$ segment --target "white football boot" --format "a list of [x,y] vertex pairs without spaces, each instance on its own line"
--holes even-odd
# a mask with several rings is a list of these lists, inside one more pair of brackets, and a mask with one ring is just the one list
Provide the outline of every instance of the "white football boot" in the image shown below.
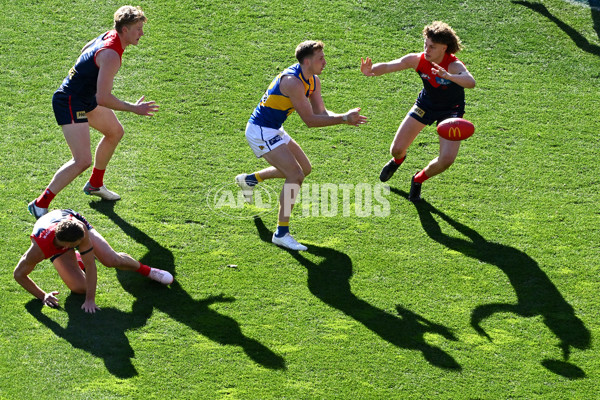
[[254,186],[249,185],[246,181],[247,174],[240,174],[235,177],[235,180],[238,185],[242,191],[244,198],[247,203],[252,203]]
[[303,245],[298,242],[292,237],[290,233],[286,233],[283,237],[277,237],[273,233],[272,243],[285,248],[292,250],[302,251],[306,251],[307,247]]
[[99,188],[93,187],[88,181],[84,187],[83,190],[85,194],[97,196],[105,200],[114,201],[122,199],[118,194],[107,189],[104,185]]
[[37,200],[34,200],[28,204],[28,209],[32,216],[33,216],[37,219],[36,220],[40,218],[42,216],[48,213],[48,209],[39,207],[35,204]]
[[153,268],[152,267],[148,276],[149,278],[158,282],[166,285],[170,285],[173,281],[174,279],[172,275],[168,272],[160,269]]

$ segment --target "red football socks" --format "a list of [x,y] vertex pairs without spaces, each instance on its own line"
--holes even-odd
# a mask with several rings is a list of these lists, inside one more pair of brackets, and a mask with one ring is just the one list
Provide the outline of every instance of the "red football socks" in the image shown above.
[[47,187],[44,192],[36,199],[36,206],[42,208],[48,208],[51,202],[54,198],[56,195],[52,193]]
[[105,171],[106,170],[101,170],[94,168],[93,169],[92,174],[89,181],[91,186],[96,187],[94,188],[99,188],[103,186],[103,179]]
[[138,270],[136,271],[140,274],[144,276],[148,276],[150,273],[151,269],[152,268],[148,266],[143,264],[140,261],[140,266]]
[[393,158],[394,162],[398,165],[401,165],[404,161],[406,159],[406,155],[400,159],[395,158],[395,157]]
[[422,183],[428,179],[430,178],[425,174],[424,170],[421,171],[415,175],[414,180],[414,182],[418,183]]

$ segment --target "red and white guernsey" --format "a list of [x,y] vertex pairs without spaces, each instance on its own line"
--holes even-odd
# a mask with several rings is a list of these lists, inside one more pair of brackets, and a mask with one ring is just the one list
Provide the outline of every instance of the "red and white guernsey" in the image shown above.
[[89,231],[94,228],[91,225],[82,215],[70,209],[61,209],[51,211],[38,219],[35,224],[32,233],[30,237],[36,242],[43,252],[46,259],[62,254],[69,250],[69,248],[62,248],[55,246],[54,241],[56,234],[56,226],[62,221],[76,219],[84,223]]
[[[458,106],[464,106],[465,102],[464,88],[453,82],[432,74],[431,70],[433,67],[432,63],[425,59],[424,53],[422,53],[416,71],[420,76],[423,82],[424,87],[418,97],[417,102],[433,110],[439,110],[452,109]],[[461,62],[455,55],[446,53],[442,61],[439,65],[447,71],[450,64],[454,62]]]

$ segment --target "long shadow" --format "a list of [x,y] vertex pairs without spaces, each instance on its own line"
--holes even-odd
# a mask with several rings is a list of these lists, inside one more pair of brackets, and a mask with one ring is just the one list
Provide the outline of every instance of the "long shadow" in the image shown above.
[[[512,0],[512,3],[524,6],[534,11],[547,18],[554,23],[570,37],[571,39],[580,49],[593,55],[600,56],[600,46],[593,44],[580,33],[576,30],[562,21],[551,13],[544,4],[540,3],[520,0]],[[593,23],[594,21],[594,28],[599,36],[600,38],[600,11],[594,8],[591,8]],[[594,0],[587,0],[591,6]]]
[[[541,362],[549,370],[572,379],[585,377],[585,372],[579,368],[566,362],[570,357],[571,348],[588,349],[591,343],[591,333],[576,315],[572,307],[564,298],[557,288],[534,260],[524,252],[512,247],[488,241],[473,229],[455,220],[425,201],[421,201],[416,207],[423,228],[430,238],[448,248],[485,263],[498,267],[508,278],[515,292],[517,299],[517,303],[493,303],[477,306],[471,313],[471,325],[479,334],[491,339],[480,324],[495,313],[508,312],[527,318],[541,316],[545,325],[559,339],[564,361],[546,359]],[[447,223],[466,238],[454,237],[444,233],[434,215]],[[392,188],[393,192],[407,199],[408,193]]]
[[[396,307],[398,314],[394,315],[376,307],[361,299],[352,293],[350,285],[350,279],[353,273],[352,266],[352,260],[346,254],[330,248],[308,245],[308,252],[323,259],[317,264],[304,257],[301,252],[287,251],[308,270],[308,287],[311,293],[328,305],[339,310],[359,322],[386,341],[400,348],[419,351],[428,362],[437,367],[450,370],[461,371],[461,367],[450,355],[439,348],[426,342],[424,335],[430,333],[439,335],[450,341],[458,340],[447,327],[433,322],[399,305]],[[260,218],[255,218],[255,224],[261,240],[271,243],[271,233]]]
[[130,360],[134,357],[134,353],[125,334],[126,331],[144,326],[149,316],[145,314],[143,310],[134,310],[128,313],[112,308],[104,308],[92,315],[82,311],[81,306],[84,300],[84,295],[71,294],[65,299],[64,310],[68,316],[68,322],[65,328],[42,312],[43,304],[38,300],[33,300],[27,303],[25,307],[30,314],[54,332],[58,336],[68,341],[73,347],[84,350],[97,357],[102,358],[107,370],[113,375],[122,379],[130,378],[139,375]]
[[[211,304],[222,302],[232,302],[236,299],[222,296],[212,296],[199,300],[194,299],[181,287],[176,278],[172,284],[168,287],[149,280],[134,273],[117,270],[117,277],[123,288],[135,297],[134,309],[141,313],[149,318],[154,309],[160,310],[174,319],[219,344],[238,346],[255,362],[269,369],[286,369],[285,360],[257,340],[248,337],[243,334],[239,325],[234,319],[216,312],[210,308]],[[128,235],[136,241],[146,247],[148,251],[140,261],[145,264],[169,271],[176,276],[173,253],[145,233],[120,217],[114,210],[114,202],[91,202],[90,206],[110,219]]]

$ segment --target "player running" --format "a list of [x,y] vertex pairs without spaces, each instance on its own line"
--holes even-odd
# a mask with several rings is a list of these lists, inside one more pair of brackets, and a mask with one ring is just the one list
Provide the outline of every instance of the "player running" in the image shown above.
[[251,202],[253,189],[258,183],[267,179],[280,178],[285,179],[279,200],[278,224],[272,238],[274,244],[293,250],[306,250],[307,247],[297,242],[289,232],[289,220],[298,193],[303,180],[311,171],[311,163],[302,149],[281,126],[294,109],[308,127],[320,127],[341,124],[357,126],[365,123],[367,118],[360,114],[360,108],[354,108],[343,114],[336,114],[325,108],[321,94],[321,86],[319,76],[326,65],[322,41],[305,41],[297,46],[295,54],[298,63],[287,68],[274,79],[248,121],[245,136],[256,157],[263,157],[271,166],[251,174],[241,174],[234,178],[244,193],[246,201]]
[[[380,174],[380,181],[387,182],[406,158],[407,149],[424,127],[435,122],[439,123],[445,119],[463,116],[465,107],[464,88],[475,88],[476,81],[464,65],[455,55],[462,47],[460,39],[449,25],[440,21],[435,21],[423,29],[424,49],[423,53],[411,53],[390,62],[373,64],[371,58],[361,59],[361,72],[367,76],[375,76],[407,69],[415,69],[423,81],[424,87],[419,94],[415,104],[405,117],[398,129],[390,148],[392,158],[383,168]],[[456,159],[461,141],[452,141],[439,137],[440,147],[439,156],[434,159],[422,170],[412,177],[409,200],[413,202],[420,201],[421,184],[426,180],[441,173],[450,167]]]
[[73,157],[57,171],[48,186],[40,196],[28,205],[29,211],[36,219],[47,213],[50,203],[58,193],[91,165],[92,159],[90,144],[90,126],[100,132],[103,136],[96,149],[92,175],[83,189],[85,194],[98,196],[106,200],[119,200],[120,196],[105,187],[103,181],[105,170],[119,142],[125,133],[113,110],[128,111],[141,115],[152,116],[158,108],[154,101],[144,102],[144,95],[134,104],[120,100],[112,94],[113,81],[121,65],[122,54],[128,45],[137,45],[143,33],[143,27],[147,19],[140,7],[123,6],[114,13],[114,29],[101,35],[84,46],[78,59],[54,95],[52,101],[55,117],[62,130]]
[[[169,272],[144,265],[127,254],[115,252],[107,242],[89,223],[83,216],[69,209],[51,211],[38,219],[34,226],[31,236],[31,245],[21,258],[16,267],[13,274],[15,280],[24,288],[34,296],[50,307],[58,307],[57,291],[44,292],[29,276],[36,266],[45,259],[50,259],[62,280],[72,292],[81,294],[85,293],[85,300],[81,308],[86,312],[93,313],[99,309],[95,302],[97,279],[96,257],[104,266],[124,270],[135,271],[165,285],[173,283],[173,277]],[[78,248],[79,252],[75,252],[74,248]]]

